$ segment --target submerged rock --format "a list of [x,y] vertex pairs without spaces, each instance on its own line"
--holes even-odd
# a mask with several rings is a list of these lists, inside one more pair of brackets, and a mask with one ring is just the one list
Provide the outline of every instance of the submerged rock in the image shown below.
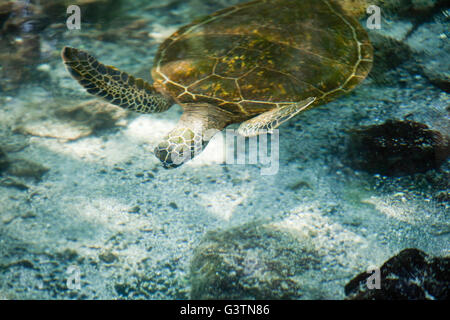
[[29,189],[29,186],[25,184],[10,177],[7,177],[0,180],[0,186],[17,189],[21,191],[25,191]]
[[117,255],[109,251],[107,251],[100,254],[99,255],[99,259],[104,262],[110,264],[114,262],[118,259]]
[[42,29],[41,24],[42,16],[38,7],[21,1],[8,1],[0,4],[0,91],[7,91],[16,89],[25,83],[33,80],[36,76],[35,67],[39,62],[40,56],[40,37],[39,33]]
[[368,3],[377,5],[381,7],[385,11],[391,15],[397,15],[401,17],[405,17],[419,19],[424,16],[426,16],[431,12],[437,8],[445,5],[446,0],[386,0],[373,0]]
[[27,179],[33,179],[37,182],[41,181],[42,177],[49,169],[42,165],[38,163],[28,160],[17,158],[11,158],[7,156],[5,152],[0,149],[0,174],[7,177],[0,182],[1,186],[14,187],[23,190],[29,188],[21,182],[11,178],[11,176]]
[[356,130],[352,134],[348,146],[348,150],[350,165],[358,170],[363,170],[371,173],[389,176],[399,176],[425,172],[431,169],[437,169],[446,160],[450,153],[450,143],[448,137],[443,136],[440,132],[432,130],[425,125],[417,122],[408,121],[389,120],[383,124],[371,126]]
[[[401,66],[403,70],[414,76],[420,75],[426,78],[433,84],[446,92],[450,91],[450,46],[448,30],[449,14],[448,1],[442,0],[372,0],[366,1],[365,8],[371,5],[376,5],[380,7],[382,16],[381,29],[373,29],[368,32],[374,48],[374,64],[369,77],[373,78],[378,84],[390,84],[394,86],[403,82],[403,74],[395,70]],[[358,7],[362,0],[355,0]],[[353,0],[345,0],[350,2]]]
[[6,154],[6,153],[3,152],[1,148],[0,151],[0,174],[6,170],[9,167],[10,163]]
[[48,168],[38,163],[29,160],[21,159],[12,159],[10,165],[6,172],[10,175],[23,178],[28,178],[33,179],[38,182],[42,180],[42,176],[50,170]]
[[78,105],[59,108],[55,112],[56,117],[66,122],[69,121],[74,124],[84,126],[93,131],[112,128],[116,126],[118,121],[129,115],[128,111],[117,107],[105,102],[96,99],[92,99]]
[[287,234],[268,225],[247,224],[224,231],[209,232],[194,251],[194,255],[191,265],[191,299],[299,299],[308,295],[304,285],[306,281],[308,271],[317,268],[319,261],[319,255],[307,245]]
[[399,79],[397,74],[393,75],[389,77],[389,72],[399,67],[408,62],[413,57],[413,53],[410,47],[406,44],[389,36],[376,33],[370,33],[370,37],[374,50],[374,61],[372,69],[369,75],[370,78],[375,80],[376,83],[382,85],[398,83]]
[[414,56],[420,66],[421,72],[428,80],[436,86],[445,91],[450,93],[450,45],[448,28],[450,20],[449,13],[449,9],[445,15],[444,12],[436,14],[429,22],[421,24],[408,38],[406,42],[415,52]]
[[68,17],[67,9],[71,4],[80,6],[83,23],[100,23],[104,26],[114,19],[120,17],[123,1],[114,0],[57,0],[33,1],[0,1],[0,91],[10,91],[15,90],[29,83],[37,83],[41,84],[49,79],[48,73],[39,70],[38,66],[48,58],[41,54],[41,48],[48,44],[42,41],[42,34],[50,26],[64,27],[64,23]]
[[405,249],[382,265],[380,269],[380,289],[367,289],[367,283],[368,273],[362,273],[349,282],[345,287],[345,292],[349,299],[360,300],[446,300],[450,299],[450,257],[430,257],[425,253],[417,249]]
[[49,118],[47,117],[26,122],[22,125],[18,126],[15,131],[28,135],[55,138],[67,140],[76,140],[90,135],[100,130],[112,128],[119,125],[119,121],[127,116],[128,112],[105,102],[94,99],[83,103],[75,105],[71,105],[57,108],[54,113],[55,117]]

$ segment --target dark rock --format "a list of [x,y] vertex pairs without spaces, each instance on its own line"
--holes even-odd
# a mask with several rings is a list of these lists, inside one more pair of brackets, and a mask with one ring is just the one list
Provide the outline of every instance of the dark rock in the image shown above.
[[357,170],[363,170],[371,173],[389,176],[399,176],[417,173],[422,173],[432,169],[437,169],[446,160],[450,153],[450,145],[449,138],[443,136],[440,132],[429,129],[426,125],[411,121],[390,120],[380,125],[375,125],[356,130],[352,133],[347,147],[350,165]]
[[450,202],[450,191],[440,191],[433,195],[433,199],[437,201],[438,202]]
[[13,159],[11,163],[7,170],[8,174],[13,176],[25,178],[30,178],[36,181],[41,181],[44,174],[50,170],[38,163],[29,160],[21,159]]
[[130,40],[148,40],[149,36],[149,20],[144,18],[134,17],[122,17],[120,21],[116,21],[106,30],[100,30],[97,32],[91,32],[85,36],[87,37],[106,42],[117,42],[119,41],[127,43]]
[[10,163],[10,162],[7,157],[6,153],[3,152],[1,148],[0,150],[0,174],[1,174],[9,167]]
[[141,209],[139,206],[135,206],[131,208],[128,210],[128,213],[139,213]]
[[75,261],[79,256],[77,251],[72,249],[65,249],[64,251],[57,253],[57,258],[65,262]]
[[411,48],[414,52],[414,59],[418,64],[421,73],[433,84],[446,92],[450,92],[450,42],[448,38],[448,26],[450,21],[450,17],[442,12],[437,13],[428,21],[419,25],[405,41]]
[[62,24],[67,18],[67,9],[71,4],[80,6],[83,23],[99,23],[103,26],[108,26],[121,12],[123,1],[113,0],[48,0],[44,1],[10,1],[0,1],[0,62],[2,66],[0,70],[0,91],[8,91],[15,90],[29,83],[38,83],[42,84],[51,79],[47,73],[37,70],[37,66],[45,61],[48,57],[41,57],[41,34],[48,26]]
[[70,104],[62,100],[56,100],[54,113],[55,117],[42,117],[19,124],[14,131],[22,134],[43,137],[48,137],[69,140],[76,140],[88,136],[101,130],[109,129],[119,125],[119,121],[126,117],[129,113],[125,110],[102,101],[93,99],[82,103]]
[[307,291],[305,287],[305,274],[310,270],[317,268],[319,261],[317,253],[297,239],[268,225],[249,224],[223,231],[209,232],[194,251],[194,255],[191,264],[191,299],[298,299],[305,296]]
[[[35,267],[32,262],[31,262],[28,260],[18,260],[20,261],[13,262],[2,267],[4,268],[17,267],[21,267],[29,269],[35,269]],[[1,266],[0,268],[1,270]]]
[[375,4],[381,7],[385,13],[392,17],[392,16],[396,16],[405,18],[414,19],[418,21],[425,18],[440,8],[445,6],[446,0],[394,0],[396,1],[388,0],[372,0],[368,2],[371,4]]
[[117,260],[118,258],[115,254],[109,251],[99,254],[99,259],[106,263],[110,264]]
[[118,283],[114,285],[114,287],[116,292],[119,296],[128,297],[129,294],[132,289],[129,284],[126,284]]
[[94,131],[111,128],[116,126],[117,121],[127,116],[129,114],[126,110],[118,108],[108,103],[95,99],[93,99],[77,105],[64,107],[57,109],[55,112],[56,117],[65,121],[70,121],[75,125],[82,125]]
[[398,82],[398,75],[396,75],[389,77],[388,73],[394,70],[410,60],[413,54],[409,46],[391,37],[372,32],[370,35],[370,39],[374,49],[374,61],[372,69],[369,76],[372,79],[378,84],[384,85]]
[[23,219],[27,219],[36,218],[37,216],[36,214],[30,211],[28,211],[24,213],[21,217]]
[[307,189],[312,189],[312,188],[309,183],[308,183],[304,181],[300,180],[298,181],[293,183],[289,185],[288,186],[289,189],[293,191],[306,188]]
[[16,180],[9,177],[5,178],[0,180],[0,186],[8,187],[17,189],[21,191],[25,191],[29,189],[29,186],[21,182]]
[[417,249],[405,249],[382,265],[380,269],[380,289],[367,289],[367,283],[368,273],[362,273],[349,282],[345,287],[345,292],[349,299],[358,300],[446,300],[450,299],[450,257],[431,257]]
[[32,81],[36,76],[35,68],[40,62],[40,37],[39,32],[43,30],[40,21],[43,21],[41,13],[37,6],[28,4],[23,1],[9,1],[0,4],[0,59],[2,67],[0,71],[0,91],[5,91],[14,90],[24,83]]
[[170,207],[174,209],[178,209],[178,205],[174,202],[170,202],[169,205]]
[[339,3],[342,4],[344,10],[349,14],[360,18],[364,17],[367,8],[371,5],[376,5],[381,7],[383,16],[390,18],[407,18],[419,21],[436,11],[445,6],[447,0],[339,0]]

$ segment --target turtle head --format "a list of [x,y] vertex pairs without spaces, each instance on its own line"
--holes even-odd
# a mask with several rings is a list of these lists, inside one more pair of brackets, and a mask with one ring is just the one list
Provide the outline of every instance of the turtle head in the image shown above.
[[226,118],[214,111],[214,109],[198,106],[191,108],[186,108],[178,124],[158,145],[154,150],[154,154],[162,163],[164,167],[168,169],[178,167],[192,159],[201,153],[215,134],[223,129],[227,123]]

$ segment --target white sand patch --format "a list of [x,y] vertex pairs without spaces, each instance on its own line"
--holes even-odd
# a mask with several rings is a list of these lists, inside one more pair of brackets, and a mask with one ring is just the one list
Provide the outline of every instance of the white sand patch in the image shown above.
[[353,269],[361,263],[361,256],[366,257],[368,264],[380,262],[384,257],[384,251],[372,245],[369,240],[347,229],[339,223],[334,222],[320,212],[315,206],[311,205],[300,205],[292,211],[292,214],[280,222],[272,223],[271,226],[283,232],[287,232],[294,237],[307,244],[313,249],[317,251],[327,259],[332,259],[336,263],[346,266]]
[[106,224],[119,225],[124,223],[128,221],[128,216],[125,212],[127,211],[128,207],[127,205],[120,203],[117,199],[113,198],[108,198],[86,199],[82,198],[73,206],[81,217],[90,221],[101,224]]
[[[402,196],[400,198],[398,202],[397,199],[375,197],[377,196],[372,196],[369,198],[362,200],[363,203],[371,204],[380,212],[388,217],[416,226],[431,225],[433,232],[440,233],[446,233],[450,228],[450,224],[446,218],[448,214],[448,210],[438,209],[440,207],[435,202],[429,199],[424,199],[421,202],[417,201],[413,204]],[[395,197],[402,194],[400,193],[393,196]]]
[[145,116],[140,116],[131,122],[123,133],[127,137],[131,140],[137,143],[146,143],[151,144],[156,146],[157,143],[175,127],[177,121],[164,119],[159,119],[155,117]]
[[54,152],[66,155],[70,157],[88,162],[101,162],[107,165],[113,165],[128,160],[136,151],[137,146],[132,142],[123,138],[119,135],[106,141],[104,139],[97,137],[89,137],[69,143],[63,143],[60,141],[52,139],[48,139],[34,138],[36,144],[45,147]]
[[225,221],[229,221],[231,218],[237,206],[247,199],[252,192],[252,190],[246,190],[245,193],[237,190],[227,192],[223,190],[221,191],[216,191],[207,193],[200,195],[201,201],[201,205],[204,206],[207,211],[216,217]]

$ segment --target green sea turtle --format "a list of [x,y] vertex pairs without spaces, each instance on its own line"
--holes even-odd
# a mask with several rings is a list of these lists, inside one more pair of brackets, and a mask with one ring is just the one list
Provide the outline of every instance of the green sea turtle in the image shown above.
[[151,71],[154,83],[150,84],[110,66],[103,65],[91,55],[81,50],[65,47],[61,54],[69,72],[90,93],[100,97],[120,107],[143,113],[163,112],[176,103],[183,107],[184,112],[178,124],[155,149],[155,154],[166,168],[178,167],[202,151],[214,133],[233,123],[241,123],[238,132],[245,136],[257,135],[263,132],[271,132],[281,124],[305,109],[326,103],[351,90],[366,77],[372,66],[373,51],[366,32],[356,19],[346,12],[336,0],[257,0],[221,10],[181,28],[161,44]]

